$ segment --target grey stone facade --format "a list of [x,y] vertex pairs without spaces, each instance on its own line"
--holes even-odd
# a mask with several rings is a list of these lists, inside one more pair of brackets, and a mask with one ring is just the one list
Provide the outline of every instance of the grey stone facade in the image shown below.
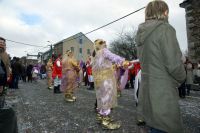
[[200,61],[200,0],[184,0],[180,5],[180,7],[185,8],[186,14],[186,21],[187,29],[188,47],[188,56],[191,61],[194,62]]

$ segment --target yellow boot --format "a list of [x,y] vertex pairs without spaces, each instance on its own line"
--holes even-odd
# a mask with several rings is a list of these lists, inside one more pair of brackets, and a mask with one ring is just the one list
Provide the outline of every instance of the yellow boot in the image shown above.
[[121,91],[119,89],[117,92],[117,97],[122,97]]
[[70,102],[74,102],[75,100],[71,94],[65,94],[65,101]]
[[76,97],[72,95],[72,99],[75,101],[76,101]]
[[76,101],[76,97],[75,97],[73,92],[71,92],[71,98],[75,101]]
[[109,116],[103,116],[102,121],[101,123],[104,128],[107,129],[112,130],[119,129],[121,127],[121,123],[120,122],[116,122],[112,120]]
[[100,124],[102,122],[103,116],[98,113],[96,115],[97,124],[98,122]]

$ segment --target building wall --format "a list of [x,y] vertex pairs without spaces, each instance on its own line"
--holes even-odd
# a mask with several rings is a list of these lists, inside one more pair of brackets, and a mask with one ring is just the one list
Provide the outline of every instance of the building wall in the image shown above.
[[42,63],[46,64],[48,61],[50,57],[50,52],[52,51],[49,50],[47,51],[46,52],[42,54],[41,60],[41,64]]
[[26,66],[30,64],[34,65],[38,64],[38,60],[36,59],[27,59],[27,57],[21,57],[20,61],[21,61],[22,64]]
[[63,54],[63,42],[61,42],[59,43],[55,45],[54,44],[53,54],[57,55],[58,57],[59,54]]
[[185,8],[186,14],[186,22],[187,28],[188,46],[188,55],[189,59],[193,62],[196,62],[200,60],[200,1],[198,0],[185,0],[184,2],[179,5],[183,8]]
[[77,60],[81,60],[86,61],[88,59],[88,55],[89,57],[92,53],[94,49],[93,46],[93,42],[90,41],[87,37],[83,36],[82,35],[82,40],[81,42],[80,38],[75,39],[71,40],[71,38],[68,39],[63,42],[63,54],[68,50],[72,50],[74,53],[74,55]]
[[23,65],[27,65],[27,63],[26,58],[28,57],[24,56],[23,57],[22,56],[20,60]]

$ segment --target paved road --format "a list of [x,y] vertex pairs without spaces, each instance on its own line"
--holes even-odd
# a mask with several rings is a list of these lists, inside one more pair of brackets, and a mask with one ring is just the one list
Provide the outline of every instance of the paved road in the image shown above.
[[[76,91],[77,98],[77,102],[73,103],[66,103],[64,100],[63,94],[53,94],[52,90],[48,90],[45,81],[39,80],[38,82],[28,83],[21,83],[20,81],[19,89],[15,91],[13,96],[7,97],[8,103],[12,104],[17,113],[18,119],[18,123],[19,133],[105,133],[109,132],[118,133],[133,133],[136,131],[135,120],[135,102],[133,99],[133,89],[125,90],[123,91],[123,95],[119,100],[119,105],[113,112],[113,117],[118,120],[122,121],[122,127],[118,130],[113,131],[103,130],[100,125],[97,124],[95,120],[95,114],[93,109],[95,100],[95,92],[88,90],[83,86]],[[184,128],[186,133],[199,133],[200,129],[200,92],[192,92],[192,95],[195,95],[195,97],[189,97],[180,101],[180,107],[181,107],[184,124]]]

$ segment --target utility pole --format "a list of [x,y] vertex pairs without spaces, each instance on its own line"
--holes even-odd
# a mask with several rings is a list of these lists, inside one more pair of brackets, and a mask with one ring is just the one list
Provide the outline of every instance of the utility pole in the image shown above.
[[50,43],[51,44],[47,46],[50,46],[50,59],[52,57],[53,51],[53,47],[51,42],[50,41],[46,41]]

